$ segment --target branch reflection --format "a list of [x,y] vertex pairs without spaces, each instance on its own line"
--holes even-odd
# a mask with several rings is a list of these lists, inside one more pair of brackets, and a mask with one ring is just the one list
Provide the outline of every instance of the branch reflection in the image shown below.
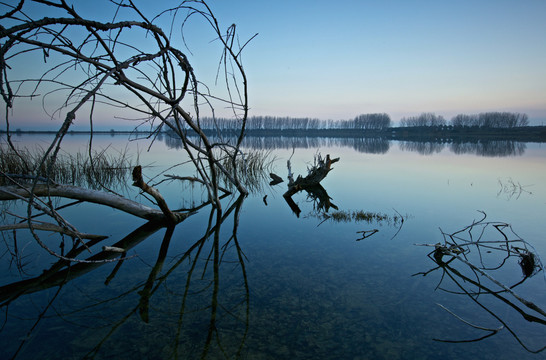
[[[135,347],[134,342],[124,339],[127,329],[146,332],[153,329],[161,339],[153,350],[145,352],[163,358],[199,358],[223,356],[228,357],[239,357],[244,345],[249,325],[249,291],[244,255],[237,237],[240,211],[245,198],[241,196],[230,200],[226,210],[211,209],[203,235],[196,241],[185,246],[181,253],[177,249],[187,240],[182,226],[168,226],[164,223],[151,221],[139,227],[108,249],[122,248],[126,251],[121,254],[110,251],[103,251],[87,259],[126,259],[129,251],[157,232],[164,230],[155,261],[146,276],[140,260],[118,261],[111,272],[105,272],[108,266],[105,262],[73,264],[58,261],[39,276],[11,283],[0,287],[0,307],[4,313],[0,331],[3,336],[10,335],[11,323],[20,320],[19,305],[50,297],[34,316],[24,337],[3,352],[11,359],[31,353],[35,343],[42,341],[39,330],[41,322],[66,322],[82,329],[80,337],[85,358],[101,358],[105,356],[140,356],[144,350]],[[106,288],[79,287],[73,280],[86,281],[84,275],[93,273],[93,277],[106,275]],[[82,305],[81,299],[75,300],[79,291],[89,300]],[[84,252],[81,246],[72,252]],[[146,261],[144,256],[138,255],[142,262]],[[63,357],[61,348],[56,355]],[[168,255],[176,250],[178,255]],[[31,316],[28,309],[26,317]]]
[[[436,288],[451,294],[464,296],[494,318],[500,325],[496,327],[487,327],[472,323],[443,305],[437,304],[466,325],[486,333],[475,338],[467,339],[433,339],[440,342],[461,343],[481,341],[502,331],[507,331],[526,350],[532,353],[538,353],[546,350],[546,345],[532,346],[527,344],[522,333],[528,333],[529,322],[540,327],[546,325],[546,312],[539,306],[520,295],[516,290],[535,275],[544,271],[544,266],[533,247],[515,233],[508,223],[485,221],[487,216],[483,213],[483,217],[470,225],[453,233],[442,233],[445,242],[434,244],[422,244],[435,248],[428,256],[437,266],[427,271],[413,274],[426,276],[437,271],[442,273]],[[515,313],[527,321],[527,325],[521,326]],[[493,273],[505,280],[501,281],[491,275]],[[523,278],[518,279],[513,274],[523,274]],[[508,309],[515,311],[511,315]],[[500,301],[501,306],[493,299]]]

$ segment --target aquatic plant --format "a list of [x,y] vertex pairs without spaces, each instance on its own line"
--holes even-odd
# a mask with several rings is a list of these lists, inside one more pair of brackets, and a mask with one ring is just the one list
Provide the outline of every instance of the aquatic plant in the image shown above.
[[7,146],[0,146],[0,185],[12,185],[16,181],[32,181],[37,176],[40,181],[74,185],[96,189],[122,186],[126,184],[129,174],[134,166],[132,157],[128,154],[127,150],[117,151],[106,149],[99,151],[92,151],[91,155],[80,152],[74,154],[62,152],[58,155],[56,161],[48,158],[45,162],[41,161],[44,150],[39,147],[33,149],[25,148],[11,148]]
[[[222,164],[228,172],[232,173],[236,172],[238,177],[245,187],[250,193],[255,193],[262,192],[268,180],[268,175],[271,171],[276,160],[276,158],[270,150],[265,150],[247,149],[236,159],[235,164],[230,157],[225,157],[222,162]],[[234,189],[233,185],[224,175],[220,175],[221,181],[229,188]]]

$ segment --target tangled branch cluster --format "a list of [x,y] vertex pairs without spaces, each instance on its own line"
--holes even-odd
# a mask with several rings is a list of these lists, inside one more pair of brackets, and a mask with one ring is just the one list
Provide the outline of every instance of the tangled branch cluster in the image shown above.
[[[166,126],[183,140],[184,146],[192,158],[199,176],[209,184],[208,189],[213,200],[217,200],[215,184],[216,170],[227,172],[217,160],[212,148],[220,148],[236,158],[243,133],[248,110],[246,78],[241,61],[241,47],[236,41],[235,25],[230,26],[224,35],[209,6],[204,1],[184,1],[150,19],[141,12],[132,1],[106,1],[104,5],[113,9],[112,21],[104,22],[86,18],[64,0],[57,1],[35,0],[21,1],[0,17],[8,27],[0,26],[1,47],[0,52],[0,93],[7,109],[14,108],[17,99],[41,97],[44,104],[46,98],[63,93],[63,103],[53,111],[44,107],[50,116],[65,112],[64,121],[55,140],[47,152],[57,153],[62,139],[83,107],[88,108],[91,125],[95,109],[99,104],[122,108],[157,132]],[[186,54],[174,46],[172,40],[172,28],[169,34],[156,24],[169,15],[173,22],[178,16],[184,25],[190,17],[199,16],[207,22],[222,45],[223,54],[220,60],[226,78],[227,100],[211,94],[209,87],[203,92]],[[212,107],[214,99],[230,105],[239,121],[240,135],[236,144],[213,144],[201,130],[199,120],[200,102]],[[34,64],[44,69],[38,78],[13,78],[12,69],[29,54],[42,55],[42,64]],[[233,174],[228,174],[241,192],[246,191]],[[187,135],[189,130],[198,135],[199,141],[191,141]],[[54,13],[53,17],[37,17],[45,13]],[[6,110],[6,125],[9,131],[10,121]],[[95,2],[93,6],[102,6]]]
[[[33,167],[47,170],[34,175],[30,166],[25,179],[32,179],[31,185],[18,183],[11,178],[12,184],[24,193],[17,197],[28,202],[26,220],[34,237],[42,244],[33,227],[32,212],[36,210],[48,214],[63,228],[70,228],[70,224],[56,213],[51,201],[36,192],[37,187],[52,186],[54,167],[64,137],[83,111],[89,121],[92,133],[94,120],[99,108],[122,110],[126,120],[136,120],[139,126],[150,126],[152,143],[159,131],[167,128],[180,139],[196,174],[188,174],[206,187],[210,204],[220,212],[221,181],[227,181],[243,195],[248,192],[239,178],[237,168],[243,155],[239,148],[243,139],[248,110],[247,79],[242,65],[241,52],[248,42],[239,43],[235,25],[230,25],[224,33],[209,6],[203,0],[184,0],[150,17],[131,0],[110,0],[94,1],[91,5],[101,13],[85,10],[92,3],[69,2],[65,0],[21,0],[15,4],[0,3],[0,94],[5,106],[5,119],[8,146],[17,153],[10,136],[12,124],[10,114],[27,99],[40,99],[45,115],[63,119],[55,137],[44,151],[41,162]],[[225,78],[222,94],[217,94],[198,80],[186,53],[173,44],[185,44],[183,31],[190,18],[199,18],[211,31],[222,51],[216,76]],[[200,115],[204,106],[212,115],[216,104],[228,105],[240,132],[235,140],[211,141],[200,127]],[[233,167],[225,167],[225,158],[232,160]],[[3,190],[4,196],[13,197],[17,192],[7,193]],[[182,33],[173,32],[177,23]],[[93,153],[90,140],[89,157]],[[165,31],[164,23],[171,27]],[[52,109],[47,106],[56,102]],[[24,164],[24,156],[19,156]]]
[[[437,266],[427,271],[414,274],[425,276],[436,271],[441,271],[441,277],[436,288],[454,294],[465,295],[499,322],[501,326],[497,328],[484,327],[470,323],[446,308],[442,305],[437,304],[461,321],[473,328],[486,332],[486,334],[475,339],[463,340],[436,340],[446,342],[468,342],[479,341],[496,334],[502,330],[506,330],[529,352],[538,353],[546,350],[546,345],[535,349],[524,343],[520,338],[514,325],[510,324],[496,311],[487,303],[486,299],[497,299],[520,315],[529,322],[544,326],[546,322],[546,312],[540,306],[518,294],[515,289],[529,279],[540,272],[544,273],[544,266],[539,256],[532,245],[516,234],[509,224],[501,222],[492,222],[486,221],[486,214],[482,212],[482,218],[463,228],[452,233],[442,232],[443,238],[443,243],[421,245],[435,247],[429,256]],[[522,279],[508,286],[507,281],[501,281],[494,277],[493,273],[504,273],[499,270],[514,264],[516,260],[523,275]],[[455,290],[448,289],[448,280],[455,286]]]

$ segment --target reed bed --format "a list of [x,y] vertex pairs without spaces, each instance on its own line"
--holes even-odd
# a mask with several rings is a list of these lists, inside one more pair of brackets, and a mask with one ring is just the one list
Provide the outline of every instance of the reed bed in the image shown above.
[[50,157],[43,161],[44,150],[38,147],[33,149],[23,148],[13,149],[7,146],[0,146],[0,185],[11,185],[15,181],[21,182],[30,181],[38,177],[39,180],[85,187],[95,189],[125,185],[129,178],[133,165],[131,159],[126,150],[120,152],[103,150],[95,151],[91,154],[79,152],[75,154],[65,153],[60,153],[55,160]]
[[376,223],[380,224],[384,223],[395,226],[404,221],[404,217],[398,214],[390,215],[384,213],[378,212],[372,212],[361,210],[350,211],[338,210],[340,211],[335,211],[329,214],[324,213],[319,216],[324,220],[330,220],[336,222],[352,222],[359,223],[357,222]]
[[[269,183],[269,174],[277,157],[272,155],[271,151],[261,150],[249,150],[242,156],[237,156],[236,167],[237,175],[247,190],[251,193],[257,193],[263,191],[264,184]],[[233,173],[233,163],[232,159],[227,157],[223,160],[222,165],[225,168],[231,173]],[[230,181],[223,181],[224,183],[229,185]]]

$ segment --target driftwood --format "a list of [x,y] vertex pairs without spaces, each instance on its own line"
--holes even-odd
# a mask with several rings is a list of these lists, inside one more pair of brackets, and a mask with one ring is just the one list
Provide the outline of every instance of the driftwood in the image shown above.
[[322,159],[319,155],[315,160],[315,164],[309,171],[308,175],[304,177],[299,176],[295,181],[290,180],[288,186],[288,191],[282,196],[291,196],[299,191],[308,189],[319,184],[327,175],[333,168],[330,168],[332,164],[340,160],[340,158],[330,159],[330,155],[326,155],[326,159]]
[[315,163],[313,167],[309,169],[308,175],[303,178],[300,174],[294,182],[293,175],[291,172],[290,161],[288,161],[289,177],[288,190],[283,195],[285,200],[298,217],[301,212],[297,204],[293,201],[292,196],[298,192],[304,190],[308,192],[312,197],[317,198],[322,206],[327,212],[330,207],[337,209],[335,205],[330,202],[330,198],[324,188],[320,184],[320,183],[332,169],[331,165],[341,159],[337,158],[331,159],[329,153],[324,160],[319,154],[315,159]]
[[273,186],[283,182],[283,179],[279,176],[273,173],[270,173],[270,176],[272,180],[270,183],[270,186]]

